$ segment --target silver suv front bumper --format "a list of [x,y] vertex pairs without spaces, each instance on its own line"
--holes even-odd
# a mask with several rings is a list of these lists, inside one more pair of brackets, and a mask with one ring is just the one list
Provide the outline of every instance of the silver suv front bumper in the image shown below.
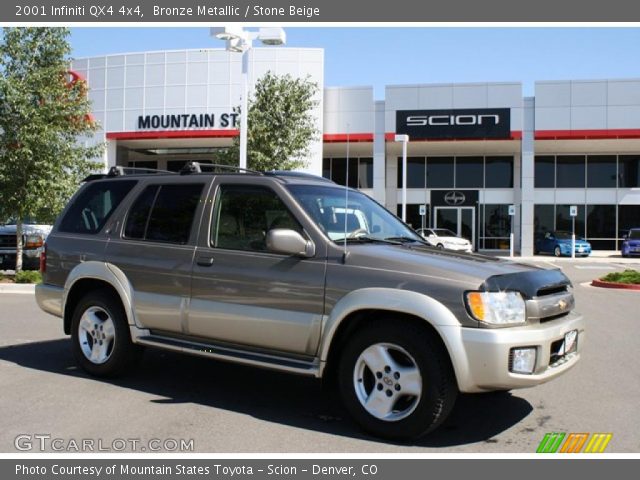
[[[456,358],[457,351],[452,356],[460,390],[464,392],[475,392],[495,390],[504,390],[531,387],[551,380],[562,374],[574,366],[579,360],[585,337],[583,316],[572,313],[563,318],[542,323],[530,324],[520,327],[494,329],[474,328],[460,328],[458,340],[464,352]],[[535,347],[537,352],[535,368],[531,375],[509,372],[510,349],[518,347]],[[578,330],[577,350],[565,356],[559,361],[551,361],[553,345],[562,340],[565,334],[573,330]]]

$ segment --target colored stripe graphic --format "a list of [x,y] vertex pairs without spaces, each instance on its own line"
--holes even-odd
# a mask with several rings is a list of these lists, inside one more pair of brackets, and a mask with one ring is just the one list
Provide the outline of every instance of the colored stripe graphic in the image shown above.
[[569,434],[560,451],[560,453],[580,453],[582,447],[588,438],[590,433],[572,433]]
[[612,433],[595,433],[592,437],[587,446],[584,453],[603,453],[606,448],[612,437]]
[[547,433],[537,448],[536,453],[555,453],[558,449],[561,443],[565,436],[565,433],[560,433],[555,432],[551,433]]

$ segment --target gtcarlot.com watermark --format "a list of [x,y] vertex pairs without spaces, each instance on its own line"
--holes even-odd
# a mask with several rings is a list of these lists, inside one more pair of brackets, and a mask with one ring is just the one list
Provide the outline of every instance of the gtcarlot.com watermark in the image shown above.
[[116,438],[112,439],[90,438],[63,438],[55,437],[50,434],[21,434],[14,438],[14,445],[17,451],[60,452],[76,452],[80,453],[88,452],[194,452],[194,439],[156,438],[149,439],[133,438]]

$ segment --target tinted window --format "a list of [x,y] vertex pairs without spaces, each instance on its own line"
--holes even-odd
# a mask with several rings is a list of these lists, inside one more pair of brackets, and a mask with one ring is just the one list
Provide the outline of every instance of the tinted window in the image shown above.
[[555,188],[555,158],[552,156],[535,156],[535,188]]
[[204,184],[174,184],[172,185],[152,185],[147,187],[139,196],[134,203],[128,215],[125,227],[125,237],[143,240],[182,244],[186,244],[189,239],[190,231]]
[[587,238],[616,238],[616,205],[587,205]]
[[585,188],[585,156],[559,155],[557,158],[557,173],[557,188]]
[[619,236],[620,238],[624,235],[628,233],[631,228],[636,228],[640,227],[640,205],[618,205],[618,214],[619,216],[618,220]]
[[360,158],[359,163],[358,184],[358,188],[373,188],[373,158]]
[[485,188],[513,188],[513,157],[507,156],[490,156],[485,158]]
[[323,174],[322,174],[324,178],[331,179],[331,159],[329,158],[324,158],[323,161]]
[[212,246],[222,248],[238,250],[261,251],[266,251],[266,233],[270,230],[276,228],[292,229],[302,233],[302,228],[276,193],[265,187],[222,185],[219,190],[214,215],[212,238]]
[[482,188],[484,175],[483,157],[456,157],[456,176],[455,178],[456,188]]
[[427,184],[428,188],[454,188],[454,157],[427,157]]
[[156,161],[132,161],[128,162],[128,167],[134,168],[149,169],[158,169],[158,162]]
[[619,165],[620,187],[627,188],[636,188],[640,187],[640,155],[621,155],[619,158],[620,163]]
[[[426,184],[426,165],[424,157],[407,157],[407,188],[425,188]],[[403,161],[402,157],[398,157],[398,188],[402,188],[403,165]]]
[[617,172],[616,157],[613,155],[591,155],[587,157],[587,187],[592,188],[615,188],[617,185]]
[[136,200],[129,211],[125,227],[125,237],[129,238],[144,239],[145,237],[149,214],[154,203],[159,186],[157,185],[153,185],[145,188]]
[[554,205],[534,205],[534,231],[537,238],[545,233],[553,231],[555,228],[554,215],[555,217]]
[[62,232],[96,234],[101,230],[113,212],[137,182],[130,180],[118,180],[116,181],[105,181],[88,184],[78,196],[65,215],[60,224],[59,229]]
[[509,237],[511,232],[511,217],[508,212],[509,208],[508,204],[485,204],[484,227],[484,237]]
[[[556,230],[561,231],[565,231],[572,232],[572,227],[573,219],[570,215],[570,205],[556,205]],[[578,210],[578,214],[575,218],[575,235],[583,238],[585,234],[585,209],[584,205],[577,205]]]
[[157,195],[149,218],[145,236],[145,240],[183,244],[188,242],[192,224],[204,184],[175,184],[173,185],[162,185]]

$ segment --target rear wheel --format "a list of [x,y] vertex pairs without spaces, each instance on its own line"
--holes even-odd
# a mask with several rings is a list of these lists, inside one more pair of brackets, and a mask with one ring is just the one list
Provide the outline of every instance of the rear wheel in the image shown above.
[[437,248],[442,249],[444,249],[444,245],[442,243],[438,243],[437,246]]
[[453,407],[457,394],[455,380],[448,356],[442,344],[426,329],[415,325],[397,322],[381,322],[368,326],[355,334],[347,345],[341,358],[338,373],[340,393],[346,408],[363,429],[377,436],[393,439],[410,439],[417,438],[433,430],[443,422]]
[[89,293],[80,300],[75,308],[72,320],[72,333],[73,349],[76,360],[84,370],[95,376],[112,377],[123,373],[140,357],[141,349],[132,343],[125,313],[119,298],[108,290],[98,290]]

